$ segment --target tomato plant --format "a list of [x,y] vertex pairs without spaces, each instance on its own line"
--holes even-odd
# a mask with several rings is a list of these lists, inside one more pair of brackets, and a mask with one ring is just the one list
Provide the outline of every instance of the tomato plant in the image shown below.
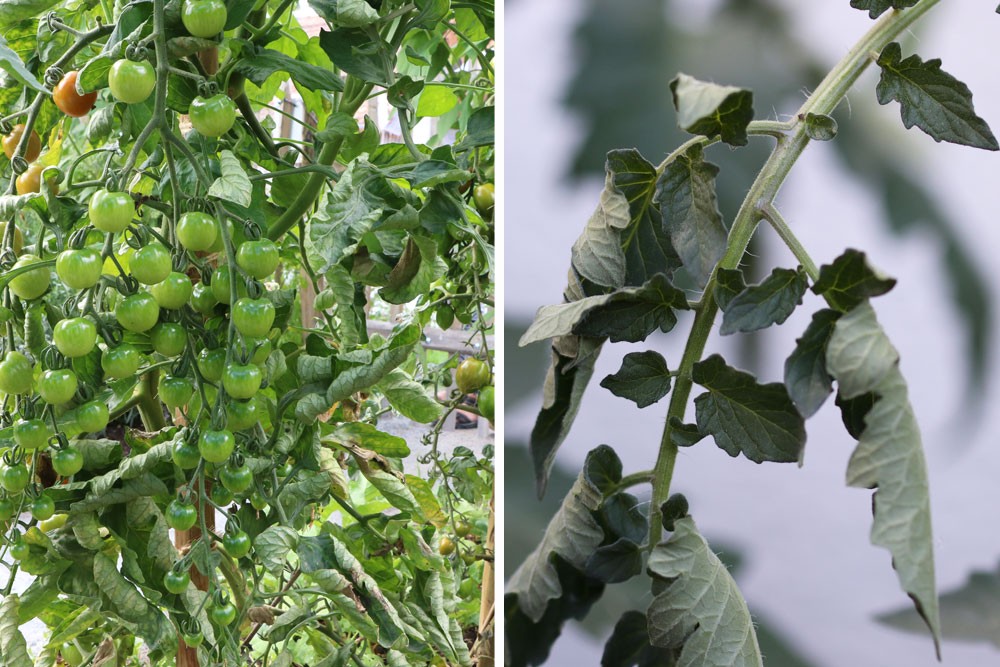
[[[112,644],[119,664],[185,665],[320,664],[328,658],[369,665],[471,664],[491,654],[492,544],[487,538],[494,448],[482,437],[473,448],[446,446],[445,418],[468,400],[439,382],[471,354],[492,368],[493,224],[465,184],[490,182],[494,155],[493,2],[316,2],[309,8],[285,0],[85,3],[27,1],[0,18],[9,49],[0,49],[7,80],[0,94],[0,130],[11,153],[0,164],[7,190],[0,203],[0,509],[20,519],[1,524],[0,592],[0,662],[6,666],[21,623],[39,618],[52,633],[51,662],[103,663]],[[438,555],[435,547],[458,516],[476,519],[455,550],[483,556],[472,561]],[[447,350],[425,349],[425,331],[446,308],[460,324],[446,332]],[[395,141],[380,124],[388,115],[401,129]]]

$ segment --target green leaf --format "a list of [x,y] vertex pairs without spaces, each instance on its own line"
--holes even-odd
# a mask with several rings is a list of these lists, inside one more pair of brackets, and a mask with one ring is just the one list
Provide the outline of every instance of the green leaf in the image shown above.
[[784,364],[784,381],[790,396],[802,416],[808,418],[815,414],[832,392],[832,379],[827,370],[826,363],[827,345],[832,334],[834,325],[841,314],[837,310],[823,309],[814,314],[810,323],[803,335],[796,340],[796,347]]
[[613,288],[621,288],[625,283],[626,259],[621,244],[621,231],[630,224],[630,211],[628,201],[615,187],[612,174],[608,172],[598,205],[588,222],[584,231],[572,247],[572,266],[581,276],[598,285]]
[[808,287],[808,279],[804,270],[800,267],[796,270],[777,268],[760,284],[748,286],[729,301],[724,311],[720,334],[727,335],[739,332],[750,332],[760,330],[775,324],[782,324],[802,302],[802,298]]
[[629,611],[624,613],[615,626],[602,654],[601,667],[671,667],[675,664],[676,656],[674,650],[654,647],[650,644],[646,615],[638,611]]
[[696,444],[705,437],[707,433],[702,432],[696,424],[687,424],[674,415],[669,421],[671,429],[670,432],[670,439],[677,447],[688,447]]
[[290,527],[276,524],[269,527],[254,538],[254,551],[263,566],[271,573],[277,575],[283,567],[289,554],[295,550],[299,540],[299,536],[295,530]]
[[902,60],[900,44],[893,42],[885,47],[877,61],[882,73],[876,91],[879,103],[884,105],[894,100],[900,103],[901,116],[905,127],[909,129],[915,125],[937,141],[942,141],[995,151],[1000,150],[1000,146],[986,122],[975,113],[972,101],[972,93],[966,85],[941,69],[941,59],[935,59],[924,62],[916,54]]
[[412,234],[408,239],[404,251],[388,276],[388,284],[379,291],[379,296],[388,303],[397,304],[407,303],[430,291],[430,285],[448,271],[448,265],[438,255],[437,243],[433,239]]
[[672,286],[665,274],[655,274],[648,282],[637,289],[627,288],[613,293],[602,302],[592,297],[594,305],[586,309],[573,328],[571,333],[597,338],[608,338],[613,342],[641,342],[658,329],[664,333],[669,332],[676,325],[677,319],[674,310],[685,310],[689,308],[686,293]]
[[405,373],[397,369],[388,374],[377,386],[385,396],[389,403],[397,412],[418,423],[430,423],[439,418],[443,412],[443,408],[427,390],[423,385],[413,380]]
[[670,391],[671,376],[665,360],[660,354],[654,351],[625,354],[621,368],[616,374],[606,376],[599,384],[615,395],[635,402],[640,409],[660,401]]
[[552,556],[558,556],[570,565],[582,571],[591,555],[604,539],[603,531],[593,515],[600,505],[603,497],[600,489],[590,477],[590,467],[598,457],[617,457],[609,447],[602,446],[588,454],[587,461],[577,480],[548,525],[544,535],[536,548],[522,563],[505,585],[505,595],[516,595],[519,609],[533,622],[538,623],[542,618],[550,601],[560,598],[564,594]]
[[[331,32],[324,30],[320,32],[320,45],[336,66],[345,72],[367,82],[374,83],[385,87],[389,85],[387,72],[395,68],[395,52],[383,43],[373,43],[367,31],[356,28],[340,28]],[[383,58],[387,54],[393,54],[386,57],[387,63]]]
[[739,294],[747,288],[746,283],[741,269],[731,269],[719,268],[716,274],[716,280],[714,292],[714,298],[722,311],[727,310],[733,299]]
[[720,170],[717,166],[703,160],[703,148],[696,144],[671,162],[658,180],[655,198],[661,208],[663,228],[667,233],[685,268],[694,280],[698,288],[703,288],[725,251],[727,235],[718,206],[714,179]]
[[582,298],[578,300],[560,304],[547,305],[539,308],[532,323],[519,340],[519,346],[523,347],[533,343],[570,334],[584,317],[588,311],[608,302],[612,295],[607,294]]
[[702,135],[710,138],[721,136],[722,141],[733,146],[745,146],[748,142],[747,127],[753,119],[753,95],[750,90],[704,82],[682,73],[670,83],[673,102],[678,114],[678,123],[681,128],[692,134]]
[[878,17],[885,12],[891,9],[902,9],[914,6],[920,0],[851,0],[851,7],[858,9],[869,11],[869,16],[873,19]]
[[403,476],[406,484],[420,508],[420,514],[437,527],[441,528],[447,524],[447,518],[440,505],[429,482],[421,477],[407,474]]
[[108,86],[108,75],[112,65],[117,61],[113,58],[103,54],[99,54],[87,62],[79,72],[77,86],[85,93],[99,90]]
[[728,367],[722,357],[716,354],[694,365],[692,375],[694,381],[709,390],[695,400],[697,423],[700,431],[712,435],[719,447],[735,458],[740,452],[757,464],[766,461],[783,462],[797,462],[806,440],[804,421],[792,402],[784,385],[780,383],[759,384],[753,375]]
[[209,190],[209,196],[232,202],[243,207],[249,207],[252,202],[252,183],[235,154],[228,150],[222,150],[219,155],[221,172],[221,176],[214,181]]
[[495,106],[487,106],[476,109],[469,118],[466,128],[466,136],[454,146],[455,153],[482,146],[492,146],[495,142]]
[[237,62],[234,70],[242,74],[255,85],[260,86],[274,73],[286,73],[298,84],[310,90],[330,91],[339,92],[344,90],[344,81],[332,71],[297,59],[272,49],[258,49],[255,53],[249,54]]
[[118,571],[115,561],[103,553],[96,553],[93,558],[93,570],[94,580],[100,583],[101,592],[111,603],[111,611],[135,628],[137,634],[142,637],[151,649],[160,649],[167,653],[177,648],[177,636],[173,626],[159,609],[153,605]]
[[322,130],[316,136],[317,141],[328,142],[338,137],[348,137],[357,133],[359,128],[357,121],[354,117],[344,112],[334,112],[327,118],[326,123]]
[[657,546],[650,555],[648,567],[651,574],[668,580],[665,590],[656,595],[647,612],[649,637],[653,646],[680,650],[677,665],[686,667],[697,665],[704,667],[762,667],[763,662],[749,609],[736,584],[726,568],[699,533],[692,519],[687,517],[675,521],[675,530],[667,542]]
[[[932,633],[939,655],[941,631],[935,583],[933,545],[927,471],[922,449],[919,427],[908,399],[906,385],[897,363],[898,355],[879,324],[870,304],[864,303],[839,319],[828,346],[827,367],[840,386],[848,385],[856,395],[873,390],[880,398],[866,415],[864,430],[848,465],[847,482],[850,487],[876,489],[873,502],[874,518],[871,534],[871,543],[888,548],[902,588],[910,597]],[[874,367],[882,370],[880,374],[871,372]]]
[[643,556],[641,546],[633,541],[623,537],[610,544],[598,547],[586,562],[585,571],[588,577],[606,583],[619,583],[627,581],[642,572]]
[[55,6],[59,2],[56,0],[2,0],[0,3],[0,27],[5,30],[15,23],[22,20],[35,17]]
[[364,0],[310,0],[309,5],[323,18],[332,24],[347,27],[362,27],[378,21],[379,15],[377,11]]
[[897,280],[885,276],[868,264],[865,253],[852,249],[848,249],[830,264],[821,266],[819,277],[812,288],[813,292],[824,297],[831,306],[843,312],[848,312],[868,299],[885,294],[895,286]]
[[445,86],[439,85],[426,85],[417,102],[416,113],[416,117],[439,117],[451,111],[458,104],[459,99],[451,89]]
[[330,404],[347,399],[356,392],[370,387],[378,382],[394,369],[408,359],[421,335],[420,326],[411,324],[395,332],[387,348],[379,352],[371,364],[348,368],[335,378],[327,390],[327,400]]
[[18,612],[20,600],[17,594],[10,594],[3,597],[0,601],[0,657],[3,661],[4,667],[33,667],[34,663],[27,651],[27,643],[19,629],[20,621]]
[[386,457],[397,458],[404,458],[410,455],[410,450],[404,438],[379,431],[375,426],[362,422],[346,422],[337,425],[330,434],[323,436],[323,441],[330,440],[367,449]]

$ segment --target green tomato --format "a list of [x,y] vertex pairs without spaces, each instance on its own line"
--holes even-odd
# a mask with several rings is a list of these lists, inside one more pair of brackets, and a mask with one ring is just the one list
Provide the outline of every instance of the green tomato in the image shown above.
[[173,410],[187,404],[190,400],[194,392],[194,386],[192,381],[185,377],[162,376],[158,385],[158,394],[161,400],[169,409]]
[[147,62],[132,61],[125,59],[120,59],[113,64],[108,74],[109,87],[114,98],[128,104],[137,104],[146,100],[154,90],[156,78],[154,68]]
[[[26,300],[31,300],[39,297],[48,290],[51,278],[48,266],[31,269],[17,275],[9,281],[10,291],[19,298]],[[12,271],[28,267],[41,261],[36,255],[26,254],[20,257],[11,268]]]
[[232,307],[231,317],[236,329],[245,336],[256,338],[265,337],[271,330],[275,317],[275,309],[272,303],[266,298],[252,299],[245,297],[238,300]]
[[25,355],[15,350],[7,353],[0,365],[0,392],[10,395],[17,394],[25,394],[30,392],[33,384],[33,365]]
[[154,285],[165,280],[172,270],[172,262],[169,250],[161,244],[153,242],[136,250],[129,261],[129,269],[132,275],[138,282],[148,285]]
[[93,433],[101,431],[105,429],[109,423],[110,415],[108,407],[104,402],[95,400],[84,404],[78,407],[75,411],[77,425],[86,433]]
[[188,443],[184,440],[178,440],[174,445],[172,451],[172,458],[175,464],[182,469],[187,470],[196,468],[201,459],[201,454],[197,447]]
[[261,511],[268,507],[268,499],[262,494],[255,490],[250,497],[251,506],[256,510]]
[[11,558],[19,562],[26,559],[30,556],[30,545],[21,539],[19,539],[10,546],[9,553]]
[[115,316],[120,325],[126,330],[138,333],[146,332],[155,325],[159,317],[159,306],[156,299],[150,293],[140,292],[129,296],[122,300],[115,308]]
[[213,38],[224,29],[227,19],[227,12],[226,5],[220,0],[185,0],[182,7],[181,16],[183,24],[190,34],[196,37],[207,38]]
[[52,466],[56,473],[63,477],[71,477],[83,469],[84,462],[84,458],[81,452],[76,448],[72,446],[67,447],[55,450],[51,456]]
[[493,183],[485,183],[475,187],[473,191],[473,196],[476,207],[480,214],[487,220],[492,219],[495,202],[495,188]]
[[223,467],[219,473],[219,477],[223,486],[234,494],[244,492],[251,487],[253,480],[253,474],[249,467],[245,464],[238,467],[230,465]]
[[83,316],[60,320],[53,329],[53,340],[58,350],[65,356],[71,358],[83,357],[90,353],[96,344],[97,334],[97,328],[93,321]]
[[200,96],[195,97],[190,106],[188,112],[191,123],[195,130],[204,136],[213,138],[221,136],[230,130],[235,123],[236,113],[236,107],[233,101],[226,95],[221,93],[206,99]]
[[234,431],[240,431],[251,427],[258,423],[259,419],[258,415],[256,401],[253,399],[243,401],[234,400],[229,402],[226,409],[227,413],[227,428]]
[[52,405],[62,405],[71,401],[77,390],[78,383],[76,374],[72,370],[66,369],[44,370],[37,383],[37,390],[44,401]]
[[224,507],[232,503],[234,499],[233,493],[224,486],[220,484],[216,484],[212,486],[211,499],[216,505]]
[[187,249],[193,251],[201,251],[208,250],[214,243],[219,233],[219,227],[217,221],[211,216],[202,212],[188,212],[181,216],[176,228],[177,239]]
[[21,447],[26,450],[34,450],[45,447],[51,434],[48,426],[44,420],[35,418],[37,419],[20,420],[13,425],[13,437],[15,442]]
[[494,420],[495,412],[495,388],[492,384],[480,389],[477,402],[480,411],[487,419],[491,424]]
[[231,432],[227,430],[203,430],[199,438],[198,448],[203,458],[210,463],[220,463],[226,461],[234,451],[235,447],[235,438]]
[[490,370],[488,365],[483,361],[479,359],[470,357],[461,362],[457,369],[455,377],[456,383],[460,391],[464,393],[469,393],[474,392],[486,385],[490,380]]
[[187,304],[191,297],[193,290],[193,284],[187,275],[177,272],[171,272],[165,280],[151,287],[150,291],[160,307],[173,310],[178,309]]
[[81,249],[68,249],[59,254],[56,260],[56,272],[58,277],[67,287],[77,290],[87,289],[97,284],[103,271],[103,258],[98,251],[87,248]]
[[11,465],[6,467],[0,475],[0,485],[10,493],[19,493],[25,489],[29,481],[30,473],[23,463]]
[[14,516],[16,509],[14,502],[9,498],[5,497],[0,499],[0,524],[9,520]]
[[204,634],[199,630],[195,632],[184,632],[182,636],[185,645],[191,648],[195,648],[201,645],[204,640]]
[[150,337],[154,350],[158,353],[166,357],[175,357],[183,352],[187,343],[187,331],[181,324],[164,322],[156,325],[150,332]]
[[250,538],[243,530],[227,531],[222,540],[225,551],[231,556],[237,559],[244,557],[249,553],[252,545]]
[[197,521],[198,517],[197,509],[190,503],[183,502],[178,499],[174,499],[167,507],[165,513],[165,518],[169,527],[175,530],[187,530],[194,526]]
[[211,382],[216,383],[221,381],[227,355],[226,350],[220,348],[212,349],[204,348],[199,354],[197,360],[197,365],[202,377]]
[[190,586],[190,574],[186,571],[178,571],[175,569],[171,569],[164,575],[163,584],[165,589],[169,592],[175,594],[181,594]]
[[237,614],[235,606],[228,602],[220,605],[213,605],[208,612],[211,622],[220,627],[226,627],[234,622]]
[[256,365],[229,364],[224,371],[222,381],[227,394],[236,399],[250,399],[256,394],[260,387],[262,380],[262,372]]
[[209,315],[213,314],[215,307],[219,302],[212,291],[212,287],[203,283],[199,283],[194,285],[191,298],[191,305],[197,311],[205,315]]
[[239,266],[250,275],[258,279],[263,279],[273,274],[280,261],[278,246],[271,240],[266,238],[253,241],[249,241],[242,244],[237,252],[236,261]]
[[[228,266],[223,265],[217,268],[213,273],[211,287],[213,295],[219,303],[227,304],[231,304],[231,295],[232,275]],[[237,276],[237,297],[246,296],[246,287],[244,282]]]
[[90,220],[95,228],[108,233],[116,233],[121,232],[129,226],[135,214],[135,204],[131,196],[124,192],[111,192],[102,188],[92,195],[88,206]]
[[34,519],[38,521],[43,521],[52,517],[55,512],[55,503],[51,497],[43,493],[36,498],[31,504],[30,511]]
[[106,376],[115,379],[121,379],[134,376],[141,362],[141,355],[135,347],[127,343],[123,343],[118,346],[107,350],[101,358],[102,368]]

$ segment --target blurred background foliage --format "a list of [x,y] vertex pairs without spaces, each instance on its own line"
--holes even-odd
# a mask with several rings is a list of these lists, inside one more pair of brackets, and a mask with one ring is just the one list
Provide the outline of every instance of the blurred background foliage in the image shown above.
[[[691,3],[677,0],[579,0],[585,5],[573,37],[575,66],[562,100],[581,126],[581,137],[565,178],[570,181],[603,177],[606,152],[614,148],[635,147],[655,165],[689,136],[677,128],[668,84],[678,71],[717,83],[753,89],[757,118],[787,120],[774,110],[794,110],[829,69],[830,63],[798,40],[785,8],[767,0],[722,0],[705,20],[691,20]],[[870,191],[883,208],[882,221],[897,235],[920,233],[940,247],[941,272],[952,296],[952,308],[963,326],[967,372],[967,408],[971,413],[985,381],[991,347],[992,301],[987,279],[971,257],[952,220],[913,170],[907,153],[898,146],[899,128],[884,126],[885,117],[871,112],[872,103],[853,108],[843,104],[835,114],[841,131],[832,144],[846,174]],[[517,518],[517,530],[505,531],[506,578],[531,550],[578,473],[554,469],[545,500],[537,502],[531,474],[506,474],[506,515]],[[995,642],[1000,633],[1000,572],[974,574],[969,585],[944,596],[942,612],[945,632],[952,639]],[[529,323],[508,316],[505,334],[505,409],[508,414],[539,396],[549,353],[543,344],[518,349],[517,341]],[[726,163],[717,185],[720,207],[728,226],[771,146],[768,140],[755,139],[745,149],[709,158]],[[582,626],[605,639],[620,615],[649,601],[649,591],[636,583],[609,587]],[[767,667],[808,667],[811,663],[795,652],[765,620],[754,614]],[[525,442],[505,442],[505,470],[531,470]],[[762,248],[753,243],[743,266],[749,278],[758,279],[771,268]],[[759,338],[743,336],[737,364],[754,370]],[[915,614],[903,609],[880,620],[904,630],[919,629]],[[723,559],[738,571],[739,554],[724,548]],[[856,93],[874,99],[874,91]]]

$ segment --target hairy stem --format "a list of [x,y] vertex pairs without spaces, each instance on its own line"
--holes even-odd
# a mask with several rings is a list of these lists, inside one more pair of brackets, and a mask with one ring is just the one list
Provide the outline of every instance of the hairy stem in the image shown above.
[[[678,449],[671,439],[671,418],[683,419],[693,383],[691,375],[693,367],[701,358],[719,308],[714,298],[715,273],[707,285],[681,360],[676,383],[671,397],[654,472],[648,549],[652,549],[661,541],[662,531],[660,506],[668,499]],[[775,199],[792,168],[810,141],[804,123],[796,122],[784,137],[779,136],[776,147],[760,171],[738,212],[730,233],[726,252],[716,268],[736,269],[742,259],[758,224]],[[865,69],[872,63],[870,53],[878,53],[941,0],[922,0],[911,8],[886,13],[831,71],[805,102],[795,117],[804,118],[807,113],[828,115],[833,112]]]

